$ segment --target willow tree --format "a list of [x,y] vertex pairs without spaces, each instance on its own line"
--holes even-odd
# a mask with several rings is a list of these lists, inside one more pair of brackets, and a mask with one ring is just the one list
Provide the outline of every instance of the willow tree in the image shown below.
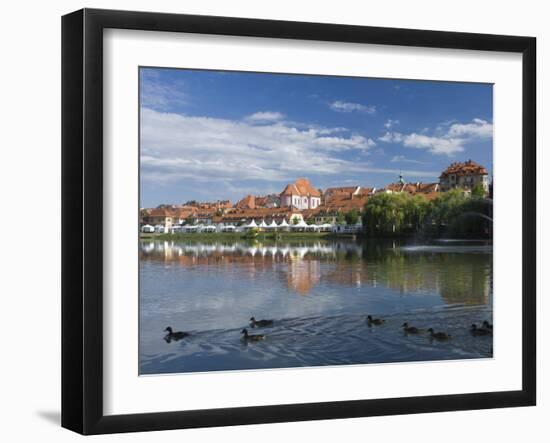
[[485,190],[481,184],[479,183],[473,187],[473,188],[471,192],[472,197],[483,198],[484,198],[486,194]]
[[411,196],[406,199],[405,208],[405,224],[408,229],[413,232],[417,232],[421,230],[430,212],[430,204],[424,195],[420,194]]
[[453,189],[446,192],[441,193],[438,197],[433,200],[430,205],[430,215],[433,221],[438,225],[447,225],[452,223],[463,211],[464,204],[466,203],[469,198],[466,195],[463,190],[457,189]]
[[401,193],[390,194],[386,193],[380,193],[370,197],[364,208],[363,219],[363,225],[366,226],[367,232],[371,234],[395,234],[401,232],[403,226],[405,222],[406,214],[406,204],[408,195]]
[[344,217],[347,225],[354,225],[358,223],[360,214],[359,215],[359,211],[355,208],[353,208],[345,214]]

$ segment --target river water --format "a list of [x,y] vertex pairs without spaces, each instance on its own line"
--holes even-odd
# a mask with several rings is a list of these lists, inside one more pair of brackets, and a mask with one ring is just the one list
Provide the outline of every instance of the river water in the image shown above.
[[[333,241],[317,240],[286,243],[270,243],[235,241],[193,242],[191,233],[189,242],[141,241],[140,249],[140,374],[151,374],[416,361],[482,358],[492,358],[492,336],[474,337],[469,331],[470,324],[489,320],[492,324],[492,247],[489,243],[445,241],[419,245],[394,241],[384,242]],[[449,341],[431,340],[425,330],[416,335],[406,335],[400,327],[405,322],[424,330],[430,327],[451,334]],[[164,340],[166,326],[191,334],[180,340]],[[240,332],[246,326],[251,334],[264,334],[266,339],[258,342],[242,342]],[[273,327],[251,328],[248,323],[252,315],[257,319],[274,319]],[[368,314],[385,319],[383,326],[370,326],[366,320]]]

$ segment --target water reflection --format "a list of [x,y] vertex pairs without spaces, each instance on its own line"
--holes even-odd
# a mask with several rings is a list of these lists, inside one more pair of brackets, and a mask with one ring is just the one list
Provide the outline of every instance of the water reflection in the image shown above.
[[[318,241],[280,243],[242,242],[183,243],[143,241],[140,247],[140,373],[145,374],[267,368],[490,357],[492,353],[492,337],[474,337],[470,332],[470,324],[492,319],[492,253],[490,244],[407,245],[397,242]],[[252,317],[274,319],[274,325],[261,331],[267,339],[246,346],[242,344],[240,332]],[[429,327],[449,332],[454,337],[447,342],[430,341],[425,333],[408,336],[401,327],[405,321],[426,331]],[[191,333],[185,340],[165,342],[161,339],[167,324]],[[384,325],[369,328],[365,320],[367,313],[385,319]]]
[[141,243],[141,262],[161,262],[167,265],[210,268],[225,273],[235,268],[242,277],[252,280],[267,272],[275,272],[291,291],[304,296],[309,294],[320,284],[360,287],[364,285],[375,287],[382,285],[404,295],[418,293],[438,293],[446,304],[484,305],[489,303],[492,264],[491,245],[480,245],[429,246],[414,247],[401,245],[396,242],[372,242],[368,243],[315,241],[307,243],[270,244],[237,242],[231,244],[215,243],[182,243],[149,241]]

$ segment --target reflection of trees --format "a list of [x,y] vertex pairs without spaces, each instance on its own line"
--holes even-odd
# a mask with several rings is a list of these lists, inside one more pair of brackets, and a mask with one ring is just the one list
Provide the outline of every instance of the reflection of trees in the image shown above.
[[373,268],[370,277],[371,281],[383,284],[402,293],[421,292],[437,292],[449,304],[463,303],[468,304],[484,304],[488,302],[489,288],[490,256],[485,254],[442,253],[426,252],[405,253],[396,251],[389,253],[379,261],[379,266]]
[[411,252],[403,251],[396,242],[370,242],[366,244],[351,242],[320,242],[304,244],[265,246],[206,245],[184,246],[167,242],[142,245],[140,257],[142,261],[158,261],[185,266],[204,266],[206,271],[238,272],[240,277],[252,280],[261,272],[278,272],[290,290],[305,295],[321,282],[346,286],[383,285],[401,293],[430,292],[438,293],[449,304],[486,304],[490,293],[491,255],[446,252],[422,251]]
[[490,266],[487,255],[475,254],[469,255],[466,259],[457,255],[444,258],[451,263],[443,268],[442,276],[440,284],[439,291],[443,299],[449,304],[463,303],[468,304],[485,304],[488,302],[490,285]]

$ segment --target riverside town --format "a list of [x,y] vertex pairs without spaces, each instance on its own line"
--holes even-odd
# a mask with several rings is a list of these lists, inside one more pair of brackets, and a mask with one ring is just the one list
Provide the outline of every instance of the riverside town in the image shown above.
[[493,84],[357,77],[141,67],[140,71],[139,304],[139,375],[255,370],[381,363],[401,364],[447,360],[488,359],[493,357],[493,325],[496,335],[501,328],[493,323]]
[[365,186],[361,184],[323,189],[317,188],[308,178],[298,178],[292,183],[288,183],[281,192],[267,195],[255,195],[253,191],[238,201],[220,200],[212,202],[188,201],[182,204],[162,204],[154,208],[141,208],[140,213],[140,237],[177,237],[185,235],[207,235],[211,237],[241,236],[250,237],[268,233],[281,236],[297,233],[316,236],[341,235],[363,235],[384,237],[418,235],[433,237],[448,235],[458,235],[462,237],[489,238],[492,234],[492,181],[485,167],[470,159],[463,162],[452,162],[441,174],[437,183],[408,182],[401,174],[397,181],[380,188]]

